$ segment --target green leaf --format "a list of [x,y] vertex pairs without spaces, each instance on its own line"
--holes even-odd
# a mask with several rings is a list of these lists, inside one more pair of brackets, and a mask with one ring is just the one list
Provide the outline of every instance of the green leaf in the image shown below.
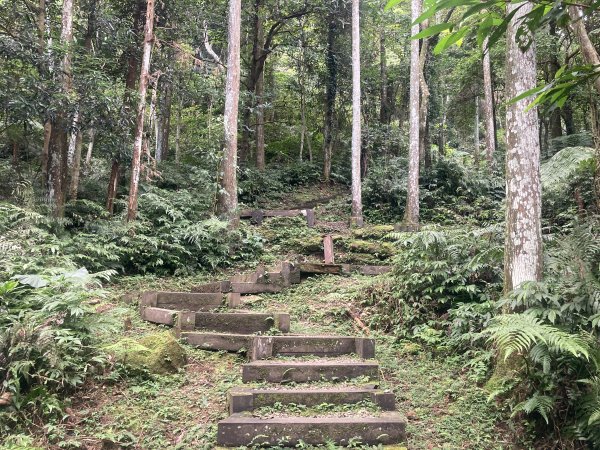
[[41,277],[37,275],[16,275],[12,278],[18,280],[22,284],[30,286],[34,288],[39,288],[44,287],[48,285],[48,281]]
[[402,1],[400,0],[389,0],[384,9],[386,11],[387,11],[399,4]]
[[446,23],[442,24],[438,24],[430,26],[418,33],[413,36],[412,35],[412,39],[420,39],[425,38],[436,35],[445,30],[452,29],[453,25]]

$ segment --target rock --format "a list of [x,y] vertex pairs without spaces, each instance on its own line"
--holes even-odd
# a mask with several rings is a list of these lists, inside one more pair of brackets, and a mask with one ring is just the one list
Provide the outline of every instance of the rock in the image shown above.
[[138,340],[127,338],[121,340],[116,343],[105,348],[106,352],[113,355],[117,361],[130,367],[135,369],[146,370],[155,374],[161,374],[174,373],[184,366],[186,359],[186,355],[184,350],[169,331],[149,335]]

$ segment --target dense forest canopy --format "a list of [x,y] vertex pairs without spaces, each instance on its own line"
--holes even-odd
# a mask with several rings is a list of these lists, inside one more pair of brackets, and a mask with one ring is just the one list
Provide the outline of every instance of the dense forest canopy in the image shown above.
[[[301,279],[310,287],[246,299],[245,308],[259,311],[272,305],[300,316],[304,327],[317,333],[358,332],[384,342],[379,353],[390,390],[399,393],[403,360],[414,366],[410,381],[435,396],[420,370],[464,380],[460,395],[451,393],[443,401],[489,402],[470,423],[489,421],[489,426],[448,439],[444,427],[462,426],[469,421],[447,423],[412,410],[408,417],[409,448],[495,448],[488,433],[497,433],[501,448],[600,448],[600,17],[598,1],[396,0],[0,0],[0,446],[0,450],[18,448],[214,448],[218,439],[207,418],[196,435],[172,439],[173,429],[189,428],[191,422],[170,418],[164,441],[126,420],[118,427],[97,392],[108,387],[135,395],[147,389],[188,388],[192,369],[206,363],[240,365],[239,355],[224,360],[183,344],[193,362],[169,376],[133,367],[114,350],[115,344],[151,333],[153,328],[139,320],[136,304],[144,291],[180,291],[256,268],[260,281],[282,261],[331,266],[344,265],[344,282],[331,281],[332,274]],[[206,392],[221,419],[226,412],[223,387]],[[330,292],[334,299],[327,307],[311,303]],[[368,267],[361,276],[347,274],[348,267]],[[100,414],[106,426],[89,424]]]

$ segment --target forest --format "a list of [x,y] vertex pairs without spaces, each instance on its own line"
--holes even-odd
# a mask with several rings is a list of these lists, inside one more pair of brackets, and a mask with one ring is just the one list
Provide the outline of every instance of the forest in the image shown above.
[[600,449],[600,0],[0,0],[0,450],[289,448],[436,449]]

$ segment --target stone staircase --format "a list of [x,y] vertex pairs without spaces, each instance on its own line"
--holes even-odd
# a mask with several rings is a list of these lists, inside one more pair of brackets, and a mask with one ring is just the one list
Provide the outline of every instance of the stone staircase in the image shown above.
[[144,320],[173,327],[177,335],[188,344],[204,349],[246,353],[249,361],[242,366],[242,381],[245,386],[231,389],[228,395],[229,417],[218,423],[217,444],[224,447],[255,446],[295,446],[301,443],[316,445],[334,442],[338,445],[390,445],[405,442],[406,420],[395,408],[394,394],[379,389],[379,366],[375,359],[375,341],[369,338],[348,336],[310,336],[290,334],[290,316],[286,313],[244,311],[241,295],[280,291],[301,281],[301,266],[284,261],[279,271],[266,273],[262,268],[251,274],[238,275],[228,280],[198,286],[191,292],[145,292],[140,300],[140,314]]

